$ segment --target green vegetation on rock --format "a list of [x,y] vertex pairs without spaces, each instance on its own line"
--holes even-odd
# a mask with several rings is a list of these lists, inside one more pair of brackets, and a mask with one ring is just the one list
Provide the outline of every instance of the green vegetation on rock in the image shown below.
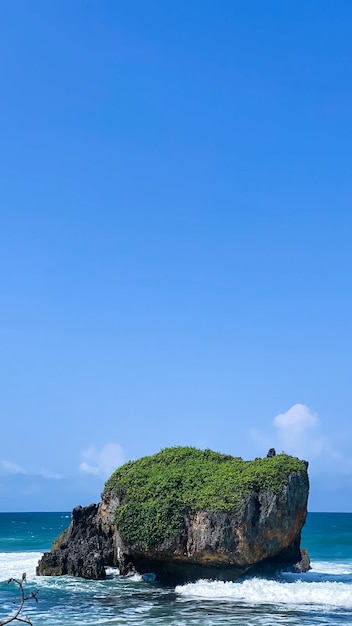
[[212,512],[237,510],[243,502],[244,498],[253,491],[268,491],[278,494],[287,483],[288,476],[293,472],[307,475],[305,463],[297,458],[282,454],[269,458],[262,458],[251,461],[244,461],[240,458],[190,447],[175,447],[165,449],[154,455],[126,463],[115,471],[105,484],[105,492],[112,493],[119,497],[121,504],[116,511],[116,523],[123,540],[130,544],[136,543],[143,549],[149,549],[173,536],[177,538],[182,528],[183,514],[186,510],[190,511],[205,510]]

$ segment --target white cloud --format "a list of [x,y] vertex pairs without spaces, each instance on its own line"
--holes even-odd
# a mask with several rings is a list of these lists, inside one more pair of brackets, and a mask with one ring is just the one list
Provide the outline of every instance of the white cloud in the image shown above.
[[319,426],[319,420],[316,414],[311,411],[308,406],[299,403],[292,406],[287,412],[277,415],[274,419],[274,424],[283,431],[289,430],[290,432],[294,432],[300,434],[309,428]]
[[295,454],[304,451],[309,450],[310,454],[316,456],[322,451],[323,443],[319,435],[320,423],[317,414],[312,412],[309,407],[304,404],[294,404],[289,410],[276,416],[273,422],[278,431],[279,443],[286,452],[289,451]]
[[6,473],[15,474],[27,474],[27,472],[21,467],[17,464],[3,459],[0,463],[1,463],[1,466]]
[[49,471],[44,468],[34,475],[42,476],[41,477],[49,479],[58,480],[62,479],[63,477],[62,475],[55,473],[53,473]]
[[317,415],[308,406],[298,403],[289,408],[286,412],[278,414],[272,421],[272,428],[269,428],[264,432],[255,428],[251,429],[249,434],[257,452],[262,456],[269,448],[274,447],[278,453],[283,452],[309,460],[316,458],[321,457],[323,452],[331,455],[330,446],[321,433],[322,430],[320,421]]
[[98,476],[107,479],[117,467],[121,465],[124,461],[124,456],[122,447],[115,443],[107,443],[99,451],[93,446],[82,453],[83,458],[85,459],[79,466],[80,471]]
[[36,477],[35,476],[51,479],[57,480],[63,478],[59,475],[51,472],[45,469],[45,468],[38,471],[31,469],[25,469],[16,463],[3,459],[0,462],[0,466],[6,474],[20,475]]
[[323,440],[320,435],[320,422],[316,414],[312,412],[308,406],[299,403],[294,405],[286,412],[278,415],[274,418],[273,423],[277,430],[278,443],[282,450],[288,453],[300,456],[308,454],[310,458],[313,456],[318,456],[323,451]]

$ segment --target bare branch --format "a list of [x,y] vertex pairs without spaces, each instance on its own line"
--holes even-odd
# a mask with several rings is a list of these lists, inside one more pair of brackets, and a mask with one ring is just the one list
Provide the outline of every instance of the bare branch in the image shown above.
[[4,626],[12,622],[19,622],[24,623],[30,626],[33,626],[32,622],[27,616],[23,617],[21,614],[25,602],[29,600],[33,599],[38,603],[38,597],[39,590],[32,592],[27,596],[25,596],[24,588],[24,584],[26,581],[26,573],[23,573],[20,580],[13,578],[11,578],[6,582],[11,583],[15,583],[19,587],[21,595],[19,602],[19,606],[13,615],[0,622],[0,626]]

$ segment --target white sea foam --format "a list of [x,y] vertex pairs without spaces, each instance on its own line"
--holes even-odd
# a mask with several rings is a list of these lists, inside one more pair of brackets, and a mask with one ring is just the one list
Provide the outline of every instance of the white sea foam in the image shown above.
[[126,577],[125,580],[133,582],[140,582],[144,579],[142,579],[142,575],[138,573],[136,573],[134,574]]
[[292,582],[300,580],[307,583],[318,582],[332,582],[352,584],[352,563],[322,562],[315,562],[309,571],[303,574],[296,574],[288,572],[283,572],[282,577],[285,581]]
[[119,569],[117,568],[109,567],[105,567],[106,575],[109,579],[118,578],[120,574]]
[[307,582],[301,579],[290,582],[254,578],[238,582],[228,582],[201,580],[195,583],[176,587],[176,593],[184,599],[197,597],[209,600],[226,600],[238,603],[254,605],[286,605],[290,607],[307,607],[311,609],[321,607],[352,609],[352,586],[341,582]]
[[311,571],[315,573],[316,572],[335,575],[345,575],[352,574],[352,560],[345,560],[340,562],[336,561],[313,561],[311,564]]
[[12,577],[17,578],[21,577],[23,573],[27,573],[27,579],[34,579],[36,575],[36,568],[38,561],[42,556],[42,552],[16,552],[6,553],[2,552],[0,555],[0,581],[5,581]]

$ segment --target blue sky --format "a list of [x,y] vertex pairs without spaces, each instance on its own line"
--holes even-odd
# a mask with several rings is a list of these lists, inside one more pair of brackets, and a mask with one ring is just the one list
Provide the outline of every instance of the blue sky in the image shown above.
[[74,505],[98,501],[106,478],[118,464],[175,445],[207,447],[247,459],[266,455],[269,446],[310,460],[310,510],[352,511],[352,391],[350,377],[352,361],[351,209],[352,11],[351,2],[250,0],[134,1],[3,0],[0,8],[1,100],[0,270],[0,363],[1,389],[0,510],[70,510]]

